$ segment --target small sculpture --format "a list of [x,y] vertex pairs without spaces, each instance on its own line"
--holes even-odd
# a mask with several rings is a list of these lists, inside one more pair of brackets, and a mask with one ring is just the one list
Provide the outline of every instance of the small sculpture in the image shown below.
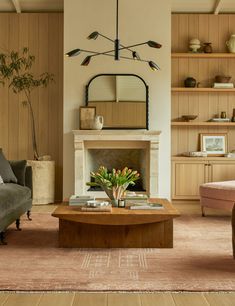
[[200,48],[201,48],[201,44],[199,39],[195,38],[191,40],[190,39],[189,46],[190,50],[195,53],[197,53]]

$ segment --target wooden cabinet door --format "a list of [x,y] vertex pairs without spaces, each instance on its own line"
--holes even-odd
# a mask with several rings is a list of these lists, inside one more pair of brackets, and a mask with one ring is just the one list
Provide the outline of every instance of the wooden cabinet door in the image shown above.
[[212,162],[209,167],[210,169],[210,181],[213,182],[226,181],[231,180],[235,180],[235,163],[233,162]]
[[199,186],[207,181],[207,176],[208,168],[205,162],[190,162],[186,163],[182,162],[173,162],[172,180],[172,199],[199,199]]

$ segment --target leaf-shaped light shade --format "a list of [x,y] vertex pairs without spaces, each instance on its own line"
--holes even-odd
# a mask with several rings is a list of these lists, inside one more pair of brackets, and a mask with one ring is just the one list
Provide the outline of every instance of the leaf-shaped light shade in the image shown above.
[[160,70],[160,68],[157,64],[152,61],[150,61],[148,62],[150,67],[153,71]]
[[87,56],[83,61],[81,64],[83,66],[88,66],[90,62],[91,58],[91,56]]
[[162,46],[162,45],[154,41],[150,40],[147,42],[147,43],[149,47],[156,48],[161,48]]
[[92,39],[96,40],[98,37],[99,33],[96,31],[93,32],[86,38],[90,40]]
[[71,57],[79,55],[81,52],[81,50],[79,49],[75,49],[73,50],[72,50],[65,54],[67,57]]
[[140,60],[140,58],[139,54],[135,51],[133,51],[132,54],[133,59],[136,60]]

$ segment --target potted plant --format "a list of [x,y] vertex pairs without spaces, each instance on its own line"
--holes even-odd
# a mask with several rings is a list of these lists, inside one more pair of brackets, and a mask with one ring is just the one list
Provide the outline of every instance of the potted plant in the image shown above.
[[101,166],[98,170],[97,172],[91,172],[90,174],[91,176],[94,180],[94,182],[88,182],[87,185],[90,186],[100,186],[106,193],[111,200],[114,205],[117,205],[118,200],[122,198],[123,197],[126,190],[129,185],[135,185],[135,181],[139,179],[140,175],[138,172],[133,170],[126,167],[122,170],[119,170],[113,169],[110,173],[105,166]]
[[28,159],[28,165],[32,166],[33,174],[33,204],[46,204],[54,202],[54,192],[55,170],[55,162],[51,160],[44,160],[44,158],[39,156],[35,126],[35,121],[31,98],[31,94],[34,89],[41,87],[47,87],[54,78],[53,74],[45,72],[37,76],[32,72],[32,67],[35,61],[35,56],[31,55],[28,48],[24,47],[20,52],[14,51],[8,52],[6,53],[0,52],[0,83],[4,84],[7,83],[14,93],[17,94],[23,93],[25,98],[22,102],[24,106],[28,107],[30,117],[32,134],[32,141],[34,160],[30,161]]
[[35,160],[38,160],[39,158],[35,126],[34,112],[33,111],[31,97],[31,93],[35,88],[42,87],[47,87],[50,82],[53,81],[54,75],[47,72],[45,72],[36,77],[31,71],[34,61],[35,63],[35,56],[31,55],[28,48],[24,47],[21,52],[13,51],[9,53],[0,53],[0,82],[4,85],[7,80],[10,87],[14,93],[24,93],[25,97],[25,101],[22,101],[23,105],[28,106],[31,121],[32,133],[32,141],[34,157]]

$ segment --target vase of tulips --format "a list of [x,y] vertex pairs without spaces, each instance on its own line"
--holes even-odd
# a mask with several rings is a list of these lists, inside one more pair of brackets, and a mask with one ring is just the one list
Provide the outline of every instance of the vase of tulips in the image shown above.
[[90,174],[91,176],[94,180],[94,182],[88,182],[87,185],[92,186],[99,186],[105,191],[107,195],[111,200],[113,205],[117,207],[118,200],[122,198],[123,197],[125,192],[129,185],[135,185],[135,181],[139,179],[140,175],[137,171],[130,169],[127,167],[121,170],[113,169],[109,172],[107,168],[103,166],[101,166],[98,170],[97,172],[91,172]]

